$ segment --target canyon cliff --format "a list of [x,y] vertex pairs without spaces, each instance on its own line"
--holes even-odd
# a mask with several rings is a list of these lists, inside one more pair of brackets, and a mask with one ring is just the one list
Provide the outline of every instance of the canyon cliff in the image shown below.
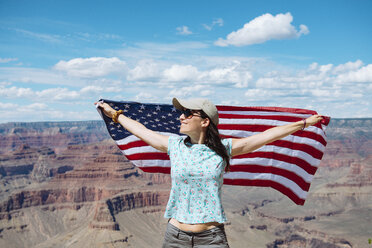
[[[167,220],[162,217],[169,196],[170,182],[169,175],[144,173],[128,161],[109,137],[102,121],[77,122],[0,123],[0,247],[160,247]],[[372,183],[372,119],[333,119],[327,129],[328,143],[326,151],[311,187],[308,198],[304,206],[297,206],[276,191],[266,188],[224,186],[223,201],[229,222],[225,225],[231,247],[368,247],[368,238],[372,238],[371,229]]]

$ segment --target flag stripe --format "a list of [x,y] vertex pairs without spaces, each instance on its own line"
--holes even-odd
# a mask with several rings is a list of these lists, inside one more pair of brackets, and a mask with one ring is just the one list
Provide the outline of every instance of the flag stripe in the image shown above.
[[[242,131],[259,132],[263,132],[267,130],[268,129],[275,127],[276,126],[260,125],[254,125],[234,124],[220,124],[219,123],[218,128],[222,130],[237,130]],[[292,136],[304,137],[305,138],[310,138],[320,143],[325,146],[326,142],[324,138],[320,135],[314,134],[315,133],[296,131],[298,132],[293,133]]]
[[284,169],[275,167],[275,166],[258,165],[250,164],[251,165],[247,166],[244,164],[237,164],[233,166],[232,165],[230,171],[233,172],[239,172],[260,173],[270,173],[288,178],[297,184],[302,190],[307,191],[309,190],[310,186],[310,182],[307,182],[301,177],[289,170]]
[[285,195],[298,205],[304,205],[305,201],[305,199],[303,199],[296,195],[290,188],[286,187],[282,184],[271,180],[248,179],[232,179],[224,178],[224,184],[229,185],[251,186],[264,187],[270,187],[277,190],[278,191]]

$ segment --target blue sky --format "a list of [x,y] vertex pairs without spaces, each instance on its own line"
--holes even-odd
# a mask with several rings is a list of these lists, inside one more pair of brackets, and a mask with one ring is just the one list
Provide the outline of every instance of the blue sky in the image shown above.
[[372,39],[371,18],[372,1],[148,1],[8,1],[0,0],[0,122],[27,121],[55,121],[100,119],[92,103],[99,98],[145,102],[170,103],[172,97],[206,97],[218,104],[253,106],[277,106],[312,109],[335,118],[372,117],[372,50],[369,43]]

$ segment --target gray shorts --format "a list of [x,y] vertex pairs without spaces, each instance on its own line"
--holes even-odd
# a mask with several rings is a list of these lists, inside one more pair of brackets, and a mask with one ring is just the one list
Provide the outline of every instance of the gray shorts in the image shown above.
[[224,223],[218,226],[211,229],[200,232],[189,232],[183,231],[176,227],[170,223],[168,223],[167,226],[163,244],[162,248],[182,248],[187,247],[204,248],[202,247],[209,248],[229,248],[224,227]]

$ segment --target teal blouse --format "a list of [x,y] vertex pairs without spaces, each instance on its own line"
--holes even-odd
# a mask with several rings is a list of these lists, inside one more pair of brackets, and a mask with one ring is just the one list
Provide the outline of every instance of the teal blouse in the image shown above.
[[[170,136],[168,143],[168,153],[171,163],[171,170],[172,186],[169,199],[164,216],[166,218],[174,218],[181,222],[191,224],[213,222],[217,222],[222,223],[226,221],[225,213],[221,201],[221,188],[223,184],[223,175],[225,167],[225,163],[222,158],[204,144],[191,144],[185,145],[183,137],[177,136]],[[229,157],[231,154],[232,139],[223,139],[222,143],[226,147]]]

